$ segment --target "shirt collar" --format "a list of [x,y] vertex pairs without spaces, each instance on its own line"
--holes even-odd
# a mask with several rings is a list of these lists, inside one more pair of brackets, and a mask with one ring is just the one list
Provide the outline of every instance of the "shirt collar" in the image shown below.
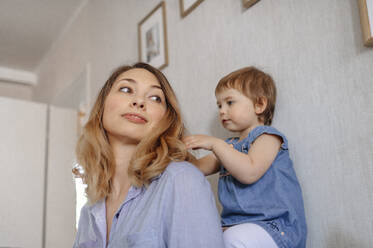
[[[106,212],[105,199],[107,198],[103,198],[96,203],[94,204],[90,207],[90,211],[96,220],[96,221],[100,221],[105,220],[106,222]],[[126,198],[120,206],[117,211],[116,214],[120,213],[121,210],[126,203],[134,199],[140,195],[145,189],[144,185],[143,187],[138,187],[131,185]],[[158,180],[163,174],[165,172],[161,172],[160,174],[155,177],[151,179],[151,182]]]

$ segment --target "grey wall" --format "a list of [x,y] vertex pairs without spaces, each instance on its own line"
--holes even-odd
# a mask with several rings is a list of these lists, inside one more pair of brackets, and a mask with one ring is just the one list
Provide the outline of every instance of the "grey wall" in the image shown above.
[[[373,48],[363,48],[357,2],[353,0],[320,0],[308,1],[262,0],[250,9],[243,9],[240,0],[206,0],[186,18],[180,19],[178,0],[166,0],[169,49],[169,66],[163,70],[177,93],[190,132],[212,134],[222,138],[228,135],[218,124],[215,100],[213,92],[217,81],[224,75],[231,71],[247,65],[254,65],[272,74],[278,86],[278,98],[274,125],[288,136],[296,171],[303,189],[309,232],[308,247],[372,247],[373,240],[370,236],[373,231],[373,169],[372,164],[373,152],[372,128],[373,86],[372,82]],[[159,1],[117,0],[109,2],[90,0],[69,29],[53,47],[37,70],[39,84],[34,91],[33,100],[49,102],[72,83],[84,69],[88,62],[91,66],[90,79],[93,99],[113,68],[122,63],[134,63],[137,59],[137,24]]]

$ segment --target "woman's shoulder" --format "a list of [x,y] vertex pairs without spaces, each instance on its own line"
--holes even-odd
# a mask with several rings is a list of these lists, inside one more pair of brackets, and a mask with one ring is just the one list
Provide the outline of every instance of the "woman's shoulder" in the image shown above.
[[199,199],[202,197],[206,197],[210,198],[214,196],[213,195],[210,184],[200,170],[190,162],[183,161],[181,162],[171,162],[166,169],[159,179],[159,183],[165,191],[172,192],[179,196],[183,196],[183,202],[187,199]]
[[167,177],[176,178],[182,176],[188,176],[192,178],[204,178],[204,176],[200,170],[195,166],[191,163],[186,161],[181,161],[177,162],[173,161],[168,165],[163,174],[169,176]]

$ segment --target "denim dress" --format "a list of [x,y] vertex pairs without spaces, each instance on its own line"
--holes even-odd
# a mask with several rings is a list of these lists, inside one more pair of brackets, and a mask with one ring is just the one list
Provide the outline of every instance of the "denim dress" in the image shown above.
[[278,135],[282,140],[282,145],[274,161],[264,175],[256,182],[252,184],[243,184],[230,175],[223,165],[221,167],[218,188],[219,199],[223,208],[221,215],[222,226],[230,226],[250,222],[258,225],[265,229],[271,236],[279,248],[302,248],[306,246],[307,229],[301,188],[297,179],[292,162],[289,156],[288,146],[288,142],[284,135],[274,128],[270,126],[258,126],[251,131],[246,138],[238,142],[239,138],[231,138],[226,140],[227,144],[232,144],[236,150],[240,151],[247,154],[251,144],[262,134]]

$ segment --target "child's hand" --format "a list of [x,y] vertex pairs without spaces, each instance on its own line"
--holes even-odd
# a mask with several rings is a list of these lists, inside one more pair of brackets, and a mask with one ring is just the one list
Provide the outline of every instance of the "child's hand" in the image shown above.
[[214,145],[221,140],[219,139],[211,136],[203,135],[192,135],[184,138],[183,141],[188,149],[200,149],[213,150]]

